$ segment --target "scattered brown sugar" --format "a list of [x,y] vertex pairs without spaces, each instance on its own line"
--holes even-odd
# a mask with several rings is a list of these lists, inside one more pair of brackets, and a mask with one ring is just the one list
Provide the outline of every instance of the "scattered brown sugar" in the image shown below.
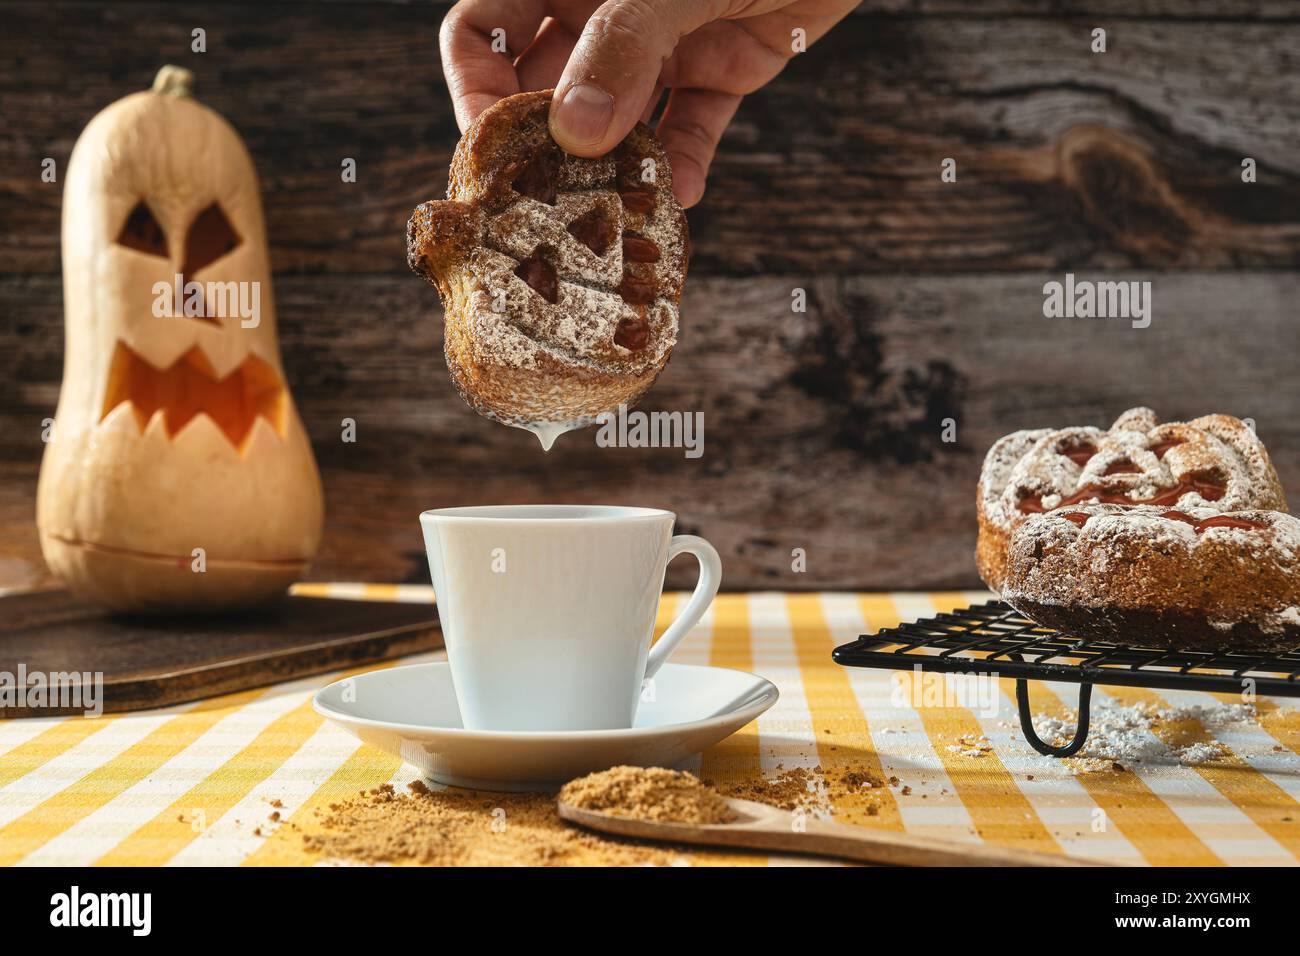
[[721,792],[731,797],[759,802],[790,811],[799,809],[812,810],[824,810],[828,808],[820,790],[818,777],[805,768],[800,767],[782,771],[774,778],[758,778],[730,782],[720,788]]
[[[757,778],[730,782],[717,788],[726,796],[760,802],[791,811],[799,810],[828,815],[832,813],[834,803],[849,797],[859,797],[882,786],[882,782],[868,771],[849,768],[825,768],[818,766],[811,769],[800,767],[785,769],[778,767],[779,772],[774,778]],[[879,809],[872,806],[867,809],[868,815],[876,815]]]
[[[328,861],[466,866],[673,865],[688,859],[693,851],[605,836],[568,824],[557,815],[555,794],[537,793],[504,794],[455,789],[434,790],[416,780],[405,794],[387,784],[340,799],[302,822],[280,822],[300,834],[305,849]],[[891,796],[885,782],[869,771],[847,767],[782,768],[772,777],[757,775],[715,784],[675,770],[620,767],[573,781],[561,792],[565,801],[593,809],[633,808],[627,815],[653,820],[707,823],[724,821],[731,812],[721,796],[752,800],[787,810],[829,816],[842,800],[855,812],[874,818]]]
[[540,793],[505,794],[453,789],[435,791],[415,780],[404,795],[389,783],[341,800],[317,812],[314,820],[302,826],[303,848],[328,860],[380,863],[412,862],[445,866],[671,865],[682,858],[678,852],[597,835],[567,824],[558,816],[554,794]]
[[650,821],[697,824],[714,824],[731,822],[737,815],[719,794],[690,773],[665,769],[619,766],[574,780],[564,786],[559,795],[560,801],[579,808]]
[[871,774],[865,771],[853,770],[843,770],[840,775],[839,780],[846,786],[852,788],[875,788],[881,785],[880,781]]

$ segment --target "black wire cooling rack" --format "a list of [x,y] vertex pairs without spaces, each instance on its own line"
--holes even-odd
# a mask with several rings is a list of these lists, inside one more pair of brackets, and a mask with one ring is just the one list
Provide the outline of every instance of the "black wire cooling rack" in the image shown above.
[[[1021,727],[1027,741],[1040,754],[1065,758],[1078,752],[1086,742],[1089,726],[1089,705],[1093,684],[1238,693],[1250,685],[1258,695],[1300,697],[1300,650],[1271,654],[1228,648],[1213,652],[1181,651],[1081,639],[1035,624],[1002,602],[993,601],[880,631],[834,649],[832,659],[840,665],[953,673],[989,673],[1016,679],[1016,695]],[[1063,747],[1053,747],[1040,739],[1033,726],[1028,694],[1028,680],[1060,681],[1080,684],[1078,718],[1074,739]]]

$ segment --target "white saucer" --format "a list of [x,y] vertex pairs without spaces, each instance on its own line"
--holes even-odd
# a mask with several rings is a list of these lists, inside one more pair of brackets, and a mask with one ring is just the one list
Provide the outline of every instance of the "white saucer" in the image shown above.
[[640,703],[633,728],[616,730],[541,732],[469,731],[462,727],[448,662],[435,662],[379,670],[327,685],[312,700],[316,712],[338,723],[366,743],[393,754],[439,783],[474,789],[515,791],[553,789],[573,778],[620,764],[671,767],[729,736],[772,706],[779,696],[776,686],[761,677],[736,670],[670,663],[663,666],[654,679],[654,700]]

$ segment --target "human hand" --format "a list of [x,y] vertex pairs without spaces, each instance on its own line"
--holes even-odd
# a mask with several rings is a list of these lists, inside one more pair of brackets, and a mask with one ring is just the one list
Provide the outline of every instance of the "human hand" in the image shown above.
[[674,190],[684,207],[699,202],[717,144],[744,96],[774,78],[795,53],[794,30],[803,29],[803,44],[810,45],[857,5],[856,0],[589,0],[460,0],[447,14],[440,31],[441,60],[459,125],[463,132],[482,111],[505,96],[528,90],[556,88],[550,114],[551,135],[563,149],[578,156],[599,157],[618,144],[638,120],[649,121],[665,89],[669,97],[656,131],[670,160]]

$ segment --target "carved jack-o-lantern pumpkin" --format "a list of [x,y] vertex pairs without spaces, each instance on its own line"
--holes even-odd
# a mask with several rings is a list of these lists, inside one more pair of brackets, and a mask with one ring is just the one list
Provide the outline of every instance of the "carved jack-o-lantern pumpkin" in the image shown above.
[[191,97],[189,72],[165,66],[151,89],[111,104],[89,123],[75,146],[66,177],[62,229],[66,340],[63,386],[40,477],[37,518],[46,563],[76,593],[121,611],[196,610],[250,606],[276,596],[305,571],[319,544],[323,510],[319,474],[282,371],[259,190],[251,160],[240,138],[226,121]]

